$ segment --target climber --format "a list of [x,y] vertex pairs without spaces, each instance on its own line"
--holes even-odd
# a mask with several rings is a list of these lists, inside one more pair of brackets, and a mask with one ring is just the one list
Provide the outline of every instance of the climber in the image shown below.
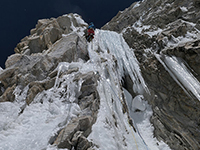
[[89,42],[93,40],[91,39],[93,39],[95,34],[94,29],[95,31],[95,27],[93,23],[94,22],[91,22],[88,27],[87,29],[86,40]]

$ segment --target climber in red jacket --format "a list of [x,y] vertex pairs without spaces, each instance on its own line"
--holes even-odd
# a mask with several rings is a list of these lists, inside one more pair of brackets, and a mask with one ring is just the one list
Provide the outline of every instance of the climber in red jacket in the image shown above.
[[93,37],[94,39],[95,31],[94,33],[95,27],[93,23],[90,23],[90,24],[87,30],[87,34],[86,38],[88,42],[92,41]]

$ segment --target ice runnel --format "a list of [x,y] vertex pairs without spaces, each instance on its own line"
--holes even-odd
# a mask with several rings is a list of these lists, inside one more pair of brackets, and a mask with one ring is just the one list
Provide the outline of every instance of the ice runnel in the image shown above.
[[[98,71],[100,76],[100,80],[98,84],[98,92],[100,96],[100,108],[97,119],[96,123],[92,126],[92,132],[88,138],[98,145],[102,145],[99,147],[103,150],[109,149],[110,150],[123,149],[132,150],[130,149],[140,150],[144,150],[148,149],[145,143],[138,133],[133,130],[129,123],[127,113],[123,113],[123,95],[121,85],[122,78],[125,74],[129,74],[134,83],[133,90],[137,93],[143,93],[144,91],[148,91],[147,87],[140,72],[140,69],[136,58],[134,54],[122,37],[121,35],[111,31],[96,30],[95,33],[96,33],[95,37],[92,42],[88,44],[88,50],[90,58],[90,61],[93,65],[92,69],[96,72]],[[115,60],[117,60],[117,67]]]
[[189,96],[194,98],[195,96],[199,101],[200,99],[200,82],[197,80],[186,66],[182,60],[177,58],[178,57],[172,56],[172,57],[164,55],[159,55],[157,54],[155,55],[157,58],[165,68],[170,74],[172,77],[179,85]]
[[137,93],[143,94],[144,90],[148,93],[148,89],[143,78],[141,74],[139,65],[134,53],[133,50],[131,50],[121,35],[115,32],[107,31],[97,30],[97,40],[99,41],[99,45],[102,50],[108,50],[114,55],[117,60],[119,69],[118,70],[118,74],[119,72],[118,78],[120,79],[122,78],[124,74],[129,74],[134,84],[133,87],[134,92]]

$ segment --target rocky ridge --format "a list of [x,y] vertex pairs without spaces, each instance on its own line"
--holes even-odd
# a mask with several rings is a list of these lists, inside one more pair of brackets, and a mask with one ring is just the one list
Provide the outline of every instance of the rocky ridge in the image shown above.
[[153,109],[153,116],[150,118],[155,128],[154,134],[158,139],[163,140],[174,150],[196,150],[200,149],[200,103],[199,99],[193,95],[188,95],[179,85],[156,57],[158,55],[162,57],[169,56],[174,56],[183,61],[188,66],[195,77],[200,81],[200,69],[199,62],[200,46],[199,42],[200,36],[200,14],[200,0],[181,0],[183,1],[175,0],[145,0],[134,3],[128,8],[120,12],[109,22],[101,29],[115,31],[122,34],[129,46],[134,49],[134,51],[140,63],[143,76],[151,92],[151,96],[146,96]]
[[[38,101],[34,100],[38,94],[47,91],[53,87],[60,88],[69,92],[69,85],[64,84],[55,85],[59,80],[63,80],[63,77],[72,74],[73,80],[76,84],[74,86],[79,86],[80,82],[82,83],[80,87],[81,93],[75,93],[74,98],[76,99],[75,103],[79,105],[83,113],[74,118],[70,123],[64,121],[63,123],[59,125],[60,129],[49,139],[49,143],[53,145],[57,145],[58,148],[66,148],[70,149],[73,147],[78,150],[91,148],[93,144],[85,138],[90,134],[92,125],[95,123],[100,101],[96,86],[97,88],[97,78],[94,72],[82,73],[79,72],[79,67],[71,65],[66,71],[59,72],[59,62],[76,62],[80,61],[85,62],[89,59],[87,48],[87,42],[83,36],[80,36],[87,25],[78,14],[68,14],[57,18],[45,19],[39,20],[36,28],[31,30],[31,35],[22,39],[15,49],[15,53],[8,58],[6,62],[6,69],[1,70],[0,79],[1,92],[0,93],[0,102],[12,102],[21,101],[21,106],[18,115],[21,115],[28,105],[36,103],[43,103],[43,97]],[[61,93],[57,93],[62,100],[67,98]],[[27,95],[25,99],[20,101],[19,97],[24,94]],[[56,97],[49,99],[49,102],[53,102]],[[42,94],[44,98],[46,94]]]
[[[49,89],[54,85],[55,75],[54,71],[59,63],[60,62],[76,62],[80,58],[86,61],[88,60],[88,56],[86,48],[86,40],[81,38],[78,34],[74,33],[61,39],[62,34],[68,34],[73,31],[73,27],[72,23],[76,24],[77,27],[86,27],[87,23],[79,23],[77,18],[81,16],[71,14],[63,16],[56,18],[39,20],[37,25],[35,29],[31,30],[31,35],[22,39],[15,49],[16,54],[9,56],[5,64],[6,68],[1,75],[0,79],[1,81],[1,90],[6,92],[0,97],[2,97],[1,101],[14,101],[14,97],[10,96],[14,88],[19,84],[22,89],[30,83],[30,87],[34,87],[34,84],[41,85],[40,87],[43,87],[43,89]],[[52,40],[48,41],[55,46],[48,47],[46,41],[45,36],[49,39],[57,37],[59,38]],[[61,24],[69,24],[68,29]],[[43,80],[50,78],[51,82],[47,82]],[[38,46],[40,42],[44,46],[38,47]],[[42,83],[34,83],[37,81],[43,81]],[[33,100],[27,100],[28,104]],[[58,31],[54,35],[54,30]],[[59,53],[56,53],[57,49],[59,49]],[[41,91],[42,89],[38,90],[33,91]],[[48,31],[48,35],[44,35],[47,33]],[[30,44],[34,42],[36,44]]]

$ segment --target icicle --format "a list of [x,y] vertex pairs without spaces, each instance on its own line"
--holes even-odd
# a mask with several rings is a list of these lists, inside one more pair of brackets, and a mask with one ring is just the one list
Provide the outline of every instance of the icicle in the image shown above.
[[[118,77],[121,79],[125,73],[129,74],[134,84],[133,87],[134,92],[142,94],[144,90],[149,93],[149,91],[141,74],[139,64],[134,54],[132,49],[129,48],[129,47],[121,35],[114,32],[100,31],[97,32],[97,33],[99,37],[99,45],[104,52],[108,51],[107,50],[111,51],[112,55],[114,55],[117,60],[119,68],[118,69]],[[124,68],[125,70],[127,72],[124,72]]]
[[170,74],[172,77],[187,94],[191,97],[195,96],[199,101],[200,99],[200,84],[199,82],[187,68],[182,61],[178,60],[175,56],[171,57],[164,55],[160,56],[162,55],[155,54],[156,57]]
[[59,85],[59,76],[62,69],[62,65],[59,65],[58,70],[57,76],[55,82],[54,86],[54,90],[56,90],[56,87],[60,86]]
[[[93,125],[93,131],[88,139],[92,139],[96,143],[101,146],[102,149],[108,149],[112,150],[117,149],[146,149],[146,146],[142,140],[137,133],[135,133],[129,123],[127,114],[123,112],[125,108],[123,100],[123,97],[120,83],[124,74],[126,73],[130,75],[134,83],[135,83],[134,88],[135,92],[142,93],[142,91],[147,89],[141,74],[139,66],[136,58],[126,43],[123,39],[122,36],[114,32],[107,31],[97,30],[93,42],[88,44],[88,50],[91,61],[93,65],[93,69],[99,72],[100,79],[98,87],[98,91],[100,96],[101,102],[97,124]],[[126,138],[127,148],[122,144],[123,138]],[[101,48],[102,52],[97,52],[97,48]],[[117,66],[116,64],[114,60],[117,60]],[[101,132],[98,131],[101,130]]]

